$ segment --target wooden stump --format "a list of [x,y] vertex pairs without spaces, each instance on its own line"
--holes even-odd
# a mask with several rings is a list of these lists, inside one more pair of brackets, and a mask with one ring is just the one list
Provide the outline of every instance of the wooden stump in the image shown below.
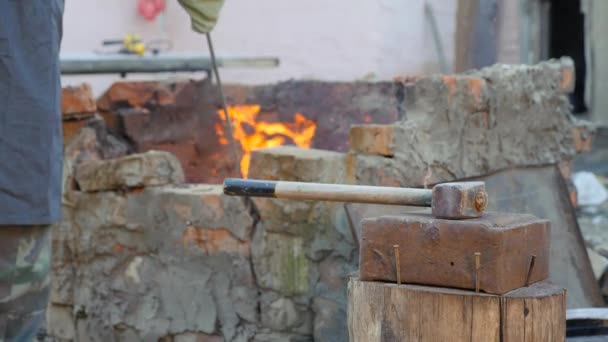
[[350,341],[355,342],[398,341],[463,341],[500,342],[565,341],[566,315],[565,290],[544,281],[500,296],[453,289],[412,285],[403,285],[375,282],[364,282],[354,277],[349,280],[348,289],[348,325]]

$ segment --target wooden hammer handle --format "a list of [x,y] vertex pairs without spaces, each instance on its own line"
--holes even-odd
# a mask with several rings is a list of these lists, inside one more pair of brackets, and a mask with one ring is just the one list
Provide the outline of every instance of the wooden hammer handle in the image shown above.
[[432,191],[425,189],[417,189],[390,187],[350,185],[277,181],[270,181],[239,179],[229,179],[224,180],[224,194],[234,196],[261,197],[268,197],[284,199],[326,201],[351,202],[377,204],[431,207]]

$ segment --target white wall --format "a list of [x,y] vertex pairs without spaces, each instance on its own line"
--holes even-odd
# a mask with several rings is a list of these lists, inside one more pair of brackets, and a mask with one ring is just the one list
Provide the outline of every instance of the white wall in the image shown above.
[[[225,82],[255,84],[291,79],[343,80],[348,81],[359,79],[387,80],[397,75],[438,72],[437,59],[430,29],[424,17],[424,0],[305,0],[227,0],[218,25],[213,33],[217,56],[277,56],[282,64],[276,69],[221,69],[222,76]],[[175,0],[168,0],[167,17],[156,22],[148,22],[136,15],[136,0],[66,0],[62,53],[90,52],[99,48],[103,39],[120,38],[129,33],[135,33],[146,39],[166,37],[174,41],[174,52],[197,52],[208,55],[204,37],[191,32],[188,18]],[[434,9],[450,65],[453,58],[453,39],[455,26],[456,0],[429,0]],[[96,93],[102,92],[116,77],[94,76],[64,77],[64,85],[86,81],[92,84]],[[152,77],[165,78],[169,75],[157,75]],[[130,79],[143,77],[134,75]]]

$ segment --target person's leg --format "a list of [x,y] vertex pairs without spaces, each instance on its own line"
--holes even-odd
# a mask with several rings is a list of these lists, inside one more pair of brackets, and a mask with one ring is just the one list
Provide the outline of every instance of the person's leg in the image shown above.
[[50,291],[51,241],[51,226],[0,226],[0,341],[6,342],[13,341],[33,341],[44,322]]

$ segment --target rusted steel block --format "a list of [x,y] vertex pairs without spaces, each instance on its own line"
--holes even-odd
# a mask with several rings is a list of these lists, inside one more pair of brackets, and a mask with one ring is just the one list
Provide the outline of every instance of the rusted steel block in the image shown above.
[[[430,285],[474,290],[476,285],[476,274],[479,274],[479,289],[485,293],[500,294],[549,278],[550,223],[546,220],[539,219],[531,215],[513,214],[487,213],[482,217],[466,220],[451,220],[437,219],[429,214],[417,214],[397,216],[385,216],[363,220],[362,227],[360,262],[360,278],[364,281],[379,281],[396,282],[397,278],[395,245],[399,246],[399,262],[400,278],[402,283]],[[476,272],[475,253],[480,253],[480,267]]]
[[431,206],[433,215],[438,218],[460,219],[480,217],[487,206],[487,195],[485,191],[485,186],[484,182],[452,182],[439,184],[433,187],[432,194],[432,202]]

